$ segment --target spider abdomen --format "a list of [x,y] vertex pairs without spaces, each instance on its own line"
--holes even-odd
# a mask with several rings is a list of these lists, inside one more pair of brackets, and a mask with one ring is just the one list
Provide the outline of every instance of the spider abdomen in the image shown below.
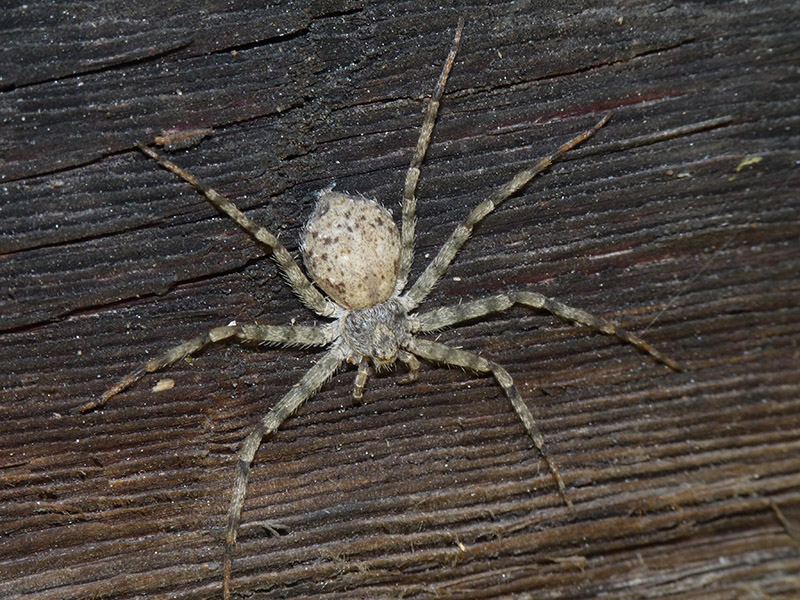
[[302,243],[303,260],[308,272],[321,289],[340,305],[351,310],[367,308],[388,300],[394,289],[397,278],[401,244],[399,231],[389,212],[374,201],[325,190],[319,194],[318,203],[305,228]]

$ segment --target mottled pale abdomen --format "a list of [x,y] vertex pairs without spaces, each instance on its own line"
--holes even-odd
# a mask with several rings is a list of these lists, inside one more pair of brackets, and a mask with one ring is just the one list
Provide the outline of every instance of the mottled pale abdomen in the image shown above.
[[318,286],[340,305],[348,309],[355,310],[370,307],[385,301],[391,296],[396,283],[400,252],[400,233],[389,212],[374,201],[325,190],[319,194],[318,203],[305,228],[302,243],[302,255],[307,270]]

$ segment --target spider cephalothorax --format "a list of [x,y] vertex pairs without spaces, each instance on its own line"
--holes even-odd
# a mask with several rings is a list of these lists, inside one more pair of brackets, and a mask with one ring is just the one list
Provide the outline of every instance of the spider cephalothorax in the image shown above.
[[359,362],[363,359],[371,359],[379,365],[390,363],[396,360],[401,346],[405,341],[407,330],[407,316],[401,302],[396,299],[391,299],[374,306],[354,311],[349,311],[342,319],[342,338],[347,344],[355,362]]
[[416,378],[419,367],[418,358],[493,375],[506,394],[532,440],[548,464],[564,501],[571,506],[565,485],[554,462],[548,457],[541,433],[508,372],[498,364],[472,353],[417,336],[502,311],[516,304],[545,310],[555,315],[617,337],[640,348],[674,369],[678,366],[647,343],[610,322],[531,291],[511,292],[418,313],[418,308],[451,263],[477,224],[558,157],[597,132],[607,121],[609,116],[522,171],[473,209],[406,292],[413,251],[417,183],[448,75],[454,62],[463,26],[462,20],[426,111],[422,129],[405,181],[402,210],[402,227],[399,231],[389,212],[371,200],[323,190],[303,235],[302,250],[304,263],[317,289],[276,236],[247,217],[226,198],[144,145],[137,145],[146,154],[194,186],[218,208],[270,249],[291,286],[307,307],[330,322],[320,326],[226,325],[175,347],[130,373],[96,400],[79,407],[80,411],[94,410],[147,373],[166,367],[214,342],[231,339],[243,342],[328,347],[320,359],[269,411],[242,445],[227,521],[223,574],[223,596],[229,599],[232,559],[250,466],[264,435],[273,432],[345,362],[359,365],[352,395],[361,399],[371,366],[381,367],[399,360],[409,366],[408,380]]

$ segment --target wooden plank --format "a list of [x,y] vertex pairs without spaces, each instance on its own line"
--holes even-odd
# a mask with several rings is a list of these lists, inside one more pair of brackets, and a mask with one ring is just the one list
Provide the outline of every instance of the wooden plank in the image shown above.
[[[522,309],[442,333],[439,338],[502,363],[511,373],[537,417],[576,505],[570,513],[499,387],[487,378],[425,365],[416,384],[398,385],[401,368],[369,380],[362,407],[351,402],[353,371],[341,372],[260,448],[254,465],[234,565],[234,592],[256,598],[423,598],[434,592],[446,598],[797,598],[800,507],[799,298],[800,294],[796,8],[786,3],[604,3],[555,11],[547,3],[497,2],[468,9],[464,37],[420,182],[417,249],[412,275],[417,275],[470,208],[531,161],[613,112],[606,127],[484,221],[424,306],[431,308],[510,289],[533,289],[619,322],[686,366],[679,374],[606,337]],[[316,191],[335,182],[338,190],[374,196],[395,213],[424,108],[461,13],[434,3],[392,4],[334,3],[163,5],[145,1],[121,3],[33,3],[7,11],[3,21],[0,171],[0,490],[0,594],[5,598],[220,598],[222,538],[237,450],[252,426],[315,361],[316,351],[220,346],[139,383],[94,414],[73,417],[69,410],[99,394],[132,368],[189,337],[230,321],[278,324],[317,322],[287,288],[267,253],[180,181],[132,148],[168,130],[213,129],[214,134],[170,156],[276,232],[293,252]],[[281,524],[287,534],[270,538],[264,524]],[[174,380],[174,388],[153,392],[161,379]]]

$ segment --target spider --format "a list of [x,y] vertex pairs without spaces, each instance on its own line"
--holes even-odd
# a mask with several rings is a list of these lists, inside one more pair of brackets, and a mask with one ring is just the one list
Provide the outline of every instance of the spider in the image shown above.
[[137,144],[138,148],[165,168],[185,180],[248,233],[267,246],[295,292],[309,309],[329,321],[321,326],[284,326],[237,324],[218,327],[177,346],[128,374],[99,398],[78,408],[82,413],[97,408],[148,373],[167,367],[215,342],[232,339],[242,343],[296,345],[328,347],[327,351],[317,362],[262,419],[242,444],[227,518],[223,567],[223,598],[230,599],[232,560],[251,464],[264,436],[276,431],[344,362],[358,366],[352,395],[359,401],[372,368],[382,368],[399,360],[409,368],[405,381],[416,380],[420,366],[418,359],[465,368],[481,374],[491,374],[501,386],[553,476],[561,497],[569,508],[573,507],[557,467],[549,455],[535,420],[508,372],[500,365],[476,354],[416,336],[502,312],[517,304],[550,312],[554,315],[616,337],[635,346],[677,371],[678,365],[643,340],[611,322],[532,291],[515,291],[418,313],[417,309],[446,271],[477,224],[561,155],[595,134],[611,117],[607,114],[595,125],[522,171],[476,207],[456,229],[418,279],[405,292],[411,266],[415,233],[416,187],[447,80],[459,48],[464,22],[460,20],[449,52],[426,110],[419,138],[405,179],[400,230],[387,210],[371,199],[334,192],[332,187],[319,191],[317,204],[302,234],[301,253],[309,278],[276,236],[247,217],[229,200],[144,144]]

